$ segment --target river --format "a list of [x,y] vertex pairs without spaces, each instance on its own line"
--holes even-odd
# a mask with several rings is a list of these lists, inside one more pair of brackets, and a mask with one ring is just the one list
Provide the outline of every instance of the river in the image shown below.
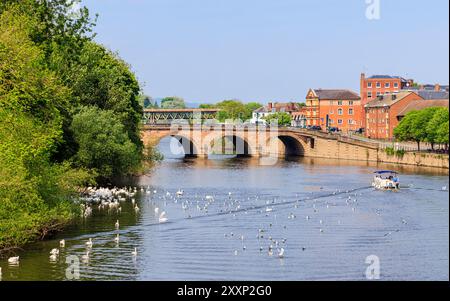
[[[164,139],[159,146],[166,158],[149,175],[139,178],[133,185],[138,186],[136,201],[141,211],[136,212],[130,201],[121,203],[122,212],[94,209],[93,215],[80,221],[52,239],[30,245],[20,254],[20,265],[11,267],[4,258],[0,263],[3,272],[2,280],[71,280],[72,263],[65,262],[70,255],[79,259],[80,280],[366,280],[367,257],[373,255],[379,259],[380,280],[449,280],[449,194],[442,189],[449,186],[448,171],[411,167],[379,166],[358,162],[303,158],[278,161],[275,166],[260,166],[258,160],[216,156],[208,160],[184,159],[168,153],[169,140]],[[373,170],[386,168],[399,170],[402,189],[398,192],[375,191],[370,186]],[[66,245],[55,262],[48,261],[51,248],[59,248],[59,239],[66,239]],[[94,239],[88,262],[80,259],[86,252],[85,242],[90,238]],[[167,212],[168,222],[159,224],[155,206]],[[113,224],[119,219],[121,228],[116,232]],[[180,198],[174,194],[181,189],[185,192]],[[282,259],[278,255],[282,247],[285,251]],[[119,232],[120,243],[113,242]],[[137,257],[130,254],[137,247]],[[269,255],[270,244],[273,254]]]

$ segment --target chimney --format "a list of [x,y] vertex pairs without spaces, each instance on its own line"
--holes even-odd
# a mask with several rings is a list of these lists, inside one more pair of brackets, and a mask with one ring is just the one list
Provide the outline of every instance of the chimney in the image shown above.
[[440,84],[435,84],[434,91],[435,91],[439,92],[441,89]]

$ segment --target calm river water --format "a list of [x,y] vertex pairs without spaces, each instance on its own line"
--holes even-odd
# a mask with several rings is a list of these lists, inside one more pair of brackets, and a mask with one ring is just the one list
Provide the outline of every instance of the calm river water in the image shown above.
[[[366,257],[376,255],[380,260],[381,280],[449,280],[449,194],[442,189],[449,186],[448,174],[437,169],[399,168],[403,188],[398,192],[378,192],[370,188],[373,170],[397,167],[369,165],[352,162],[310,159],[281,160],[274,166],[259,166],[258,160],[218,157],[208,160],[185,160],[168,154],[168,139],[161,141],[160,147],[166,158],[151,174],[140,178],[134,185],[139,187],[135,198],[140,210],[137,214],[130,201],[122,203],[122,212],[94,209],[93,216],[81,221],[51,240],[34,244],[20,254],[20,266],[9,266],[5,259],[0,261],[4,280],[66,280],[67,256],[75,255],[80,258],[80,280],[366,280]],[[60,248],[60,256],[56,262],[49,262],[49,253],[52,248],[59,248],[59,240],[65,238],[66,248]],[[85,243],[90,238],[94,239],[89,261],[84,263],[80,257],[86,253]],[[154,208],[167,211],[168,222],[160,224]],[[121,230],[115,231],[114,224],[119,218]],[[113,241],[117,233],[121,233],[119,245]],[[181,188],[184,192],[183,196],[176,198],[175,194]],[[285,249],[284,258],[278,258],[278,251]],[[131,253],[135,247],[138,253],[135,258]],[[268,254],[272,244],[273,256]]]

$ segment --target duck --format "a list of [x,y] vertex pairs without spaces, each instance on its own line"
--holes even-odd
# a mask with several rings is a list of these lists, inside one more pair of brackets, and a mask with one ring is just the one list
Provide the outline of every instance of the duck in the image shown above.
[[164,223],[168,221],[168,218],[166,216],[166,212],[164,211],[160,214],[159,219],[159,223]]
[[88,238],[90,239],[85,243],[87,247],[91,248],[93,245],[93,243],[92,238]]
[[61,239],[59,243],[61,248],[64,248],[65,246],[65,240],[63,239],[62,241]]
[[120,224],[119,225],[119,220],[117,220],[115,224],[116,231],[117,230],[119,230]]
[[10,257],[8,260],[8,263],[13,264],[18,264],[20,259],[20,257],[18,256],[14,257]]

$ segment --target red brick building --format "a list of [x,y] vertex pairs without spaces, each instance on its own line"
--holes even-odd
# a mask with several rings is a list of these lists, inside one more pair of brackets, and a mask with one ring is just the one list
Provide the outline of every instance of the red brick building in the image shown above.
[[345,132],[352,130],[356,130],[362,127],[363,111],[362,112],[361,100],[358,94],[350,90],[322,89],[310,89],[306,97],[306,126],[321,126],[324,130],[328,127],[336,127]]
[[408,80],[398,76],[380,75],[374,75],[367,78],[363,72],[361,75],[360,86],[361,103],[364,106],[369,102],[381,95],[386,95],[399,92],[404,89],[408,89],[414,85],[414,80],[410,79]]
[[377,98],[371,101],[365,105],[366,131],[366,136],[370,138],[389,140],[394,138],[393,131],[400,121],[396,118],[403,110],[413,102],[423,100],[423,98],[414,92],[402,91],[397,93],[381,95]]

